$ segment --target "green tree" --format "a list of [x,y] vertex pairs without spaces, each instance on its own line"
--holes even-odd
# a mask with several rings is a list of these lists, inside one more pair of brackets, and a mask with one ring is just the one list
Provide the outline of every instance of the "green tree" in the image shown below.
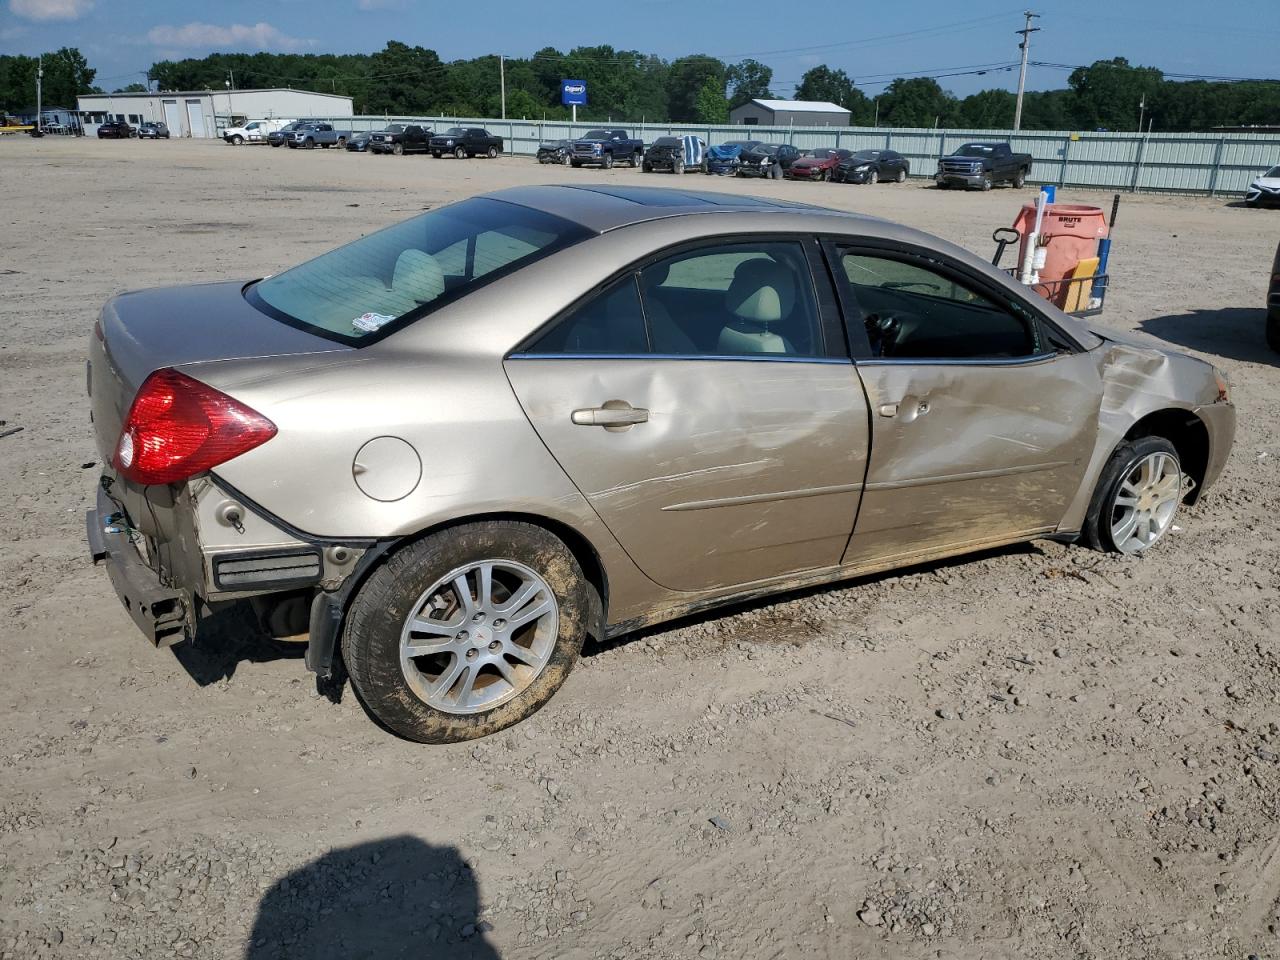
[[879,99],[880,107],[879,112],[881,125],[897,127],[922,127],[945,126],[950,123],[955,105],[955,98],[941,88],[937,81],[931,78],[898,78],[891,82]]
[[728,66],[725,73],[730,93],[728,102],[731,109],[742,105],[753,99],[760,98],[768,99],[774,97],[769,88],[772,78],[772,68],[752,59],[745,60]]
[[846,106],[846,101],[852,98],[855,88],[852,81],[843,69],[832,69],[825,65],[817,65],[803,75],[795,94],[796,100],[826,102]]
[[1135,130],[1139,121],[1140,103],[1150,108],[1163,82],[1163,75],[1157,68],[1133,67],[1123,56],[1107,61],[1096,61],[1088,67],[1077,68],[1069,75],[1068,84],[1074,94],[1073,113],[1079,126],[1089,128],[1104,128],[1112,130]]
[[[969,96],[960,101],[956,107],[955,118],[956,125],[965,128],[1006,128],[1011,127],[1016,107],[1016,96],[1011,92],[1000,89],[989,89]],[[1031,126],[1026,120],[1024,109],[1024,126]]]
[[695,98],[695,118],[699,123],[716,124],[724,124],[728,122],[729,105],[725,97],[723,83],[712,76],[708,76],[704,81]]
[[724,100],[725,82],[725,65],[718,59],[704,55],[692,55],[677,59],[670,64],[667,86],[668,96],[668,113],[670,119],[684,122],[700,120],[698,100],[705,99],[704,107],[709,109],[715,98],[709,92],[713,86],[721,100]]

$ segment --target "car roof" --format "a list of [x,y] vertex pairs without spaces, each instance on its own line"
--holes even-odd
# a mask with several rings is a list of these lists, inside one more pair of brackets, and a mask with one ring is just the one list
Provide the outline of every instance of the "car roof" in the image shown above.
[[855,215],[803,203],[727,193],[639,186],[616,186],[608,184],[576,184],[517,187],[486,194],[489,198],[518,204],[575,222],[595,232],[601,233],[635,223],[670,217],[696,214],[727,213],[807,212],[850,217]]

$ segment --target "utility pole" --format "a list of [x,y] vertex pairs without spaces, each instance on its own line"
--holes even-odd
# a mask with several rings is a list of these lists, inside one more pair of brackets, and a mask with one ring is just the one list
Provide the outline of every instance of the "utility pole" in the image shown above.
[[1143,125],[1145,113],[1145,93],[1141,97],[1139,108],[1140,108],[1138,128],[1140,135],[1143,131]]
[[1026,20],[1024,28],[1016,33],[1022,36],[1022,40],[1020,44],[1021,59],[1017,93],[1015,115],[1013,127],[1015,131],[1020,130],[1028,60],[1030,33],[1038,32],[1040,28],[1031,27],[1032,20],[1041,16],[1029,10],[1024,12]]
[[43,74],[42,61],[42,56],[38,58],[37,81],[37,108],[35,122],[35,126],[37,133],[42,132],[42,78]]
[[505,68],[504,55],[499,54],[500,74],[501,102],[501,118],[506,120],[505,80]]

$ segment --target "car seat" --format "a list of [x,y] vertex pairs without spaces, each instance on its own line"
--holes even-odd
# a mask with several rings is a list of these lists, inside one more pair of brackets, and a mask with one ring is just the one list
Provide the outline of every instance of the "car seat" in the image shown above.
[[416,306],[433,301],[445,291],[445,282],[443,270],[435,257],[415,248],[411,248],[403,251],[397,258],[392,277],[392,292],[410,301],[402,312],[407,312]]
[[797,353],[791,343],[783,336],[770,330],[770,325],[785,321],[790,315],[795,302],[795,281],[792,272],[785,266],[771,259],[757,258],[739,263],[725,296],[727,310],[733,317],[720,333],[717,352],[727,356],[762,354],[771,355]]

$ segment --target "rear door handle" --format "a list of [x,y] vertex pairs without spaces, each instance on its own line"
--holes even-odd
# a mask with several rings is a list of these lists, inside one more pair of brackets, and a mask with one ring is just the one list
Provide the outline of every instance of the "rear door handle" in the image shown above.
[[647,422],[649,418],[649,409],[632,407],[627,401],[616,400],[608,400],[601,407],[577,409],[572,412],[571,419],[574,424],[581,425],[598,426],[613,430],[625,430],[636,424]]

